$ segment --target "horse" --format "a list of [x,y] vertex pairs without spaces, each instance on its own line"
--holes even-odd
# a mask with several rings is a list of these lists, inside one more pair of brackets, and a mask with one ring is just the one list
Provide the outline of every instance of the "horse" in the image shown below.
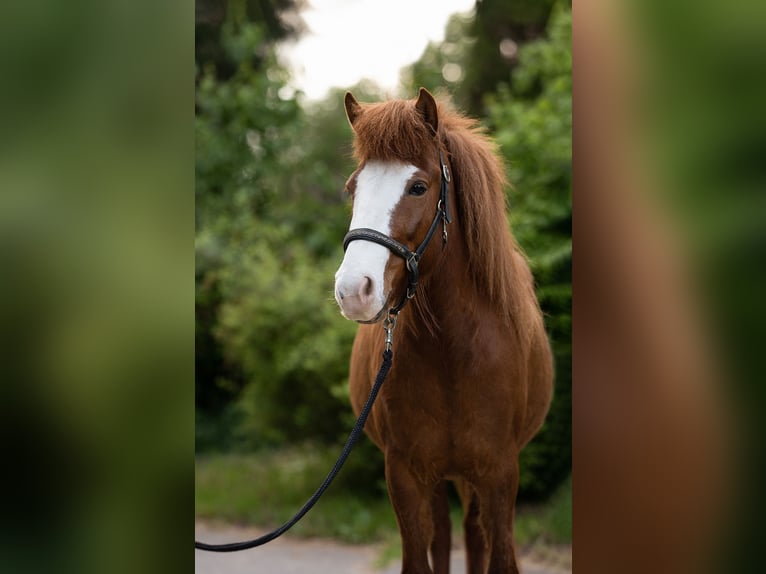
[[519,453],[541,427],[551,402],[553,372],[552,357],[528,262],[511,234],[506,213],[504,168],[495,145],[478,124],[421,88],[416,99],[360,104],[349,91],[345,96],[345,111],[354,135],[353,154],[358,166],[345,184],[353,206],[344,257],[335,277],[335,297],[343,316],[360,324],[352,347],[349,378],[351,405],[358,414],[370,390],[385,344],[380,322],[391,336],[395,325],[393,366],[366,423],[365,432],[384,454],[386,482],[402,540],[402,574],[444,574],[449,572],[451,533],[447,482],[454,482],[464,511],[463,527],[469,574],[519,573],[512,536],[515,501],[519,483]]

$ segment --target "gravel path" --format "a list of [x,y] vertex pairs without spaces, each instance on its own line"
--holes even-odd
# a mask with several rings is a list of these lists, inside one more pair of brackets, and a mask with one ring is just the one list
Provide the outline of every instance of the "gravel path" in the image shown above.
[[[348,545],[329,540],[292,538],[286,535],[260,548],[234,553],[217,553],[195,550],[195,574],[400,574],[400,563],[393,563],[381,570],[373,567],[380,553],[380,547],[375,545]],[[256,529],[197,522],[195,529],[195,538],[211,543],[231,542],[254,538],[263,533]],[[522,557],[522,574],[562,574],[572,570],[560,570],[534,563],[526,557]],[[465,552],[461,549],[454,549],[452,553],[451,573],[465,573]]]

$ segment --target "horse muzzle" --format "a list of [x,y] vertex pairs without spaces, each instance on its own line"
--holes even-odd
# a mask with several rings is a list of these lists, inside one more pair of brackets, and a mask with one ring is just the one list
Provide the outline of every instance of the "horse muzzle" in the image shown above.
[[385,299],[380,296],[377,281],[368,275],[355,276],[339,272],[336,278],[335,291],[335,298],[340,308],[342,315],[348,319],[360,322],[375,322],[382,319],[387,309]]

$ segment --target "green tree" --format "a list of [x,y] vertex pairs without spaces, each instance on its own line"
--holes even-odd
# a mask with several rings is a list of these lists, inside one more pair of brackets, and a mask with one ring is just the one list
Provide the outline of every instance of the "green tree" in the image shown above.
[[[198,428],[205,431],[211,416],[220,414],[247,382],[238,362],[226,360],[221,343],[214,333],[218,320],[219,308],[223,301],[220,280],[221,271],[235,259],[240,246],[249,240],[257,227],[255,219],[265,215],[273,201],[279,178],[279,163],[290,147],[289,140],[283,136],[283,127],[299,121],[299,106],[281,92],[286,74],[276,63],[261,29],[251,24],[222,27],[220,40],[237,67],[229,79],[221,80],[212,66],[207,66],[199,79],[196,94],[197,113],[195,119],[196,158],[195,165],[196,274],[196,394],[198,410]],[[249,54],[262,53],[264,58],[255,63]]]
[[[286,86],[288,78],[270,54],[267,40],[259,28],[246,24],[222,29],[222,42],[238,65],[233,76],[221,80],[212,69],[204,73],[197,90],[197,369],[198,448],[228,447],[253,448],[302,439],[333,441],[346,429],[348,353],[356,326],[340,317],[332,296],[334,271],[342,257],[341,239],[348,223],[348,200],[341,191],[352,168],[350,135],[339,93],[304,112]],[[248,55],[255,51],[263,55],[256,65]]]
[[401,71],[401,83],[404,97],[411,97],[421,85],[432,91],[449,93],[459,108],[476,117],[485,117],[488,112],[485,105],[485,97],[494,93],[502,86],[509,82],[520,62],[520,47],[543,36],[555,0],[524,0],[510,3],[504,0],[477,0],[474,13],[455,14],[448,20],[443,42],[430,42],[418,60]]
[[445,30],[445,39],[441,42],[430,42],[418,60],[412,64],[403,68],[400,74],[400,81],[402,96],[409,98],[416,94],[419,87],[424,87],[434,93],[446,92],[456,99],[456,103],[462,105],[462,101],[456,97],[465,78],[467,61],[474,41],[468,34],[474,20],[471,15],[458,13],[451,16]]
[[465,110],[474,115],[484,116],[487,111],[484,106],[484,96],[495,92],[501,84],[507,83],[520,61],[519,48],[525,44],[543,36],[552,7],[557,0],[515,0],[511,2],[504,0],[477,0],[475,8],[475,16],[466,34],[471,39],[470,48],[465,61],[465,76],[458,93],[458,100]]
[[[284,39],[297,37],[306,28],[299,16],[299,11],[303,4],[302,0],[195,0],[195,59],[198,69],[198,80],[203,70],[212,71],[218,79],[223,80],[230,78],[236,73],[241,59],[231,54],[221,39],[224,29],[249,24],[257,24],[269,45]],[[254,51],[247,56],[254,63],[259,62],[263,56],[263,51]]]

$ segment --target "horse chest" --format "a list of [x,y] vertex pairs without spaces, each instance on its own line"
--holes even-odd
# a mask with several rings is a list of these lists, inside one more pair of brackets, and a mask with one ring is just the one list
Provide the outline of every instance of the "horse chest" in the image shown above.
[[443,475],[462,474],[465,468],[473,467],[507,445],[507,434],[510,429],[507,406],[496,396],[488,396],[475,388],[471,381],[464,378],[444,376],[421,376],[393,378],[390,386],[381,392],[380,405],[373,409],[373,416],[368,427],[368,432],[376,443],[387,453],[395,452],[409,460],[411,466],[421,468],[422,473]]

